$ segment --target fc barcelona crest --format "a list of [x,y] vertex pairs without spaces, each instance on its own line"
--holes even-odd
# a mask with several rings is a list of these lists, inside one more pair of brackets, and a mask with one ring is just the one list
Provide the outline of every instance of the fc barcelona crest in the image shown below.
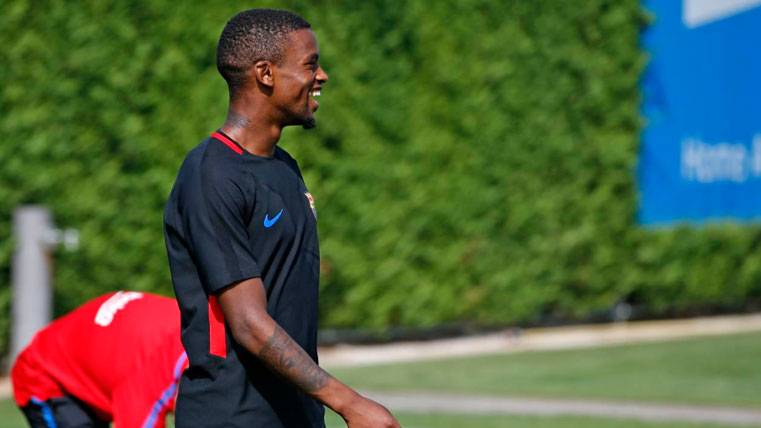
[[314,199],[313,196],[308,192],[306,192],[304,193],[309,203],[311,209],[315,217],[316,219],[317,217],[317,216]]

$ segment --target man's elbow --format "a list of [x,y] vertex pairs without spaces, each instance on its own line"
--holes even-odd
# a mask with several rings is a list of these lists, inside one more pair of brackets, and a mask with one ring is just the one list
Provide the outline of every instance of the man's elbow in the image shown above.
[[265,311],[250,310],[228,322],[232,335],[236,342],[242,345],[251,352],[255,353],[262,348],[274,331],[274,322]]

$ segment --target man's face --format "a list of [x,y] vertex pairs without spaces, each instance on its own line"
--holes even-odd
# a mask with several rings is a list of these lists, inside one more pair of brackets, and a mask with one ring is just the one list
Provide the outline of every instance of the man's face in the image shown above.
[[315,124],[314,113],[319,106],[314,97],[319,96],[322,85],[328,80],[328,76],[319,64],[319,50],[314,33],[309,29],[302,29],[291,32],[286,43],[280,63],[275,65],[273,96],[273,102],[278,106],[285,116],[285,125],[301,125],[305,128],[313,128]]

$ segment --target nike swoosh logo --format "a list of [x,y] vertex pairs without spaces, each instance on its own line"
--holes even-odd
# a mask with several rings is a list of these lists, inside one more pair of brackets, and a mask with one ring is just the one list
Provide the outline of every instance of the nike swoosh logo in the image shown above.
[[269,218],[268,214],[265,214],[265,218],[264,219],[263,224],[265,228],[269,228],[273,226],[279,219],[283,213],[284,209],[281,209],[274,217],[270,218]]

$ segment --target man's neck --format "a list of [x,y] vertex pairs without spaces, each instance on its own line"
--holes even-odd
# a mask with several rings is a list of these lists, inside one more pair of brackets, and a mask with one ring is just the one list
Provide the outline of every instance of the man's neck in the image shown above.
[[282,127],[270,119],[269,115],[254,103],[231,102],[225,122],[221,128],[223,132],[234,140],[249,152],[257,156],[270,157],[274,155],[275,147],[281,135]]

